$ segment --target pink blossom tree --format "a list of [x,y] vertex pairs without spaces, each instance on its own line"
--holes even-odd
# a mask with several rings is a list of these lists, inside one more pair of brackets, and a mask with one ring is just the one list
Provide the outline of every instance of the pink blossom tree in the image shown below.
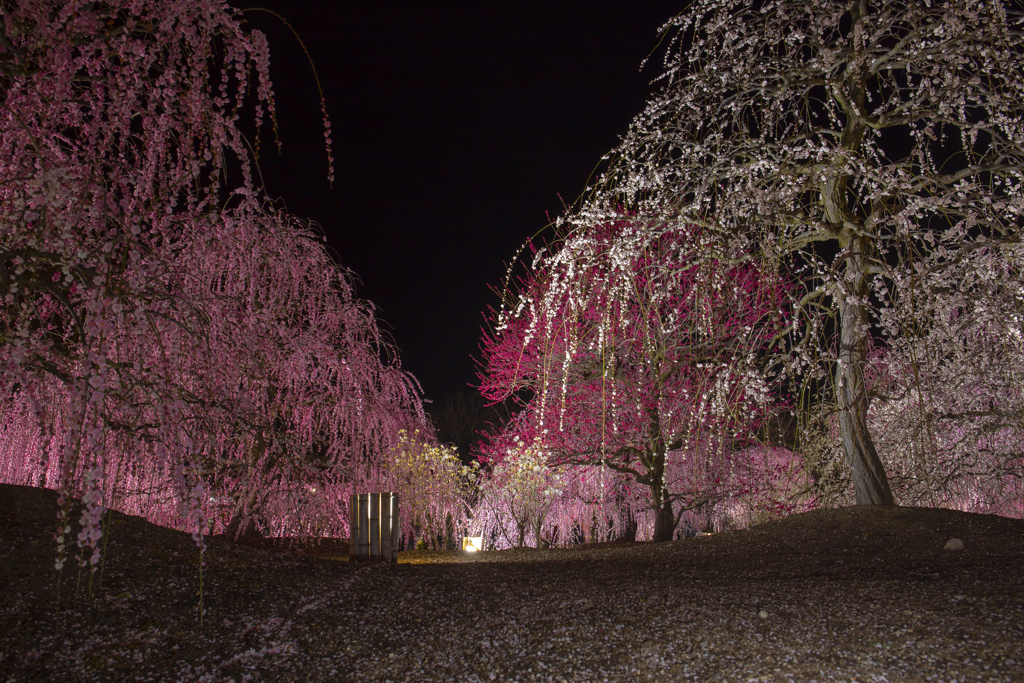
[[380,337],[372,304],[356,298],[350,274],[334,265],[315,234],[301,228],[284,213],[236,213],[227,219],[226,234],[204,229],[186,241],[193,248],[177,258],[186,299],[212,313],[201,338],[203,358],[174,361],[180,378],[175,384],[187,388],[190,413],[204,439],[199,461],[221,497],[228,493],[235,506],[224,529],[229,536],[241,531],[242,517],[257,511],[277,533],[299,531],[293,522],[303,513],[302,527],[344,536],[348,494],[357,479],[363,482],[382,467],[387,453],[399,443],[401,431],[421,428],[428,439],[416,381],[401,370],[391,348]]
[[811,405],[833,404],[837,409],[838,437],[858,504],[893,504],[894,498],[873,435],[865,372],[872,330],[879,331],[879,309],[889,296],[910,296],[907,275],[933,255],[954,271],[982,244],[997,249],[1019,241],[1024,190],[1021,174],[1024,145],[1024,60],[1019,7],[1002,1],[896,2],[774,0],[753,5],[724,0],[700,0],[664,26],[667,47],[659,90],[632,124],[579,213],[625,209],[641,213],[672,209],[727,241],[750,246],[749,256],[769,265],[781,264],[801,279],[791,370],[803,383]]
[[[52,421],[38,425],[49,448],[42,451],[42,467],[56,454],[59,487],[65,500],[76,473],[84,469],[91,487],[101,487],[109,432],[103,415],[108,401],[108,380],[124,368],[111,363],[118,325],[129,312],[166,318],[174,305],[167,252],[179,241],[184,223],[216,206],[227,151],[245,162],[248,155],[236,125],[237,107],[249,92],[249,69],[257,67],[257,125],[270,101],[266,46],[260,35],[246,36],[224,6],[213,3],[142,3],[105,5],[28,1],[3,4],[3,43],[0,50],[3,102],[0,140],[5,151],[0,196],[3,249],[4,394],[40,395],[32,386],[53,379],[64,387],[62,429],[55,432]],[[208,58],[215,42],[224,47],[224,70],[212,74]],[[179,403],[164,400],[153,402],[168,420],[177,419]],[[94,519],[98,496],[88,491],[87,518]],[[250,186],[249,163],[242,163],[243,186]],[[188,450],[188,442],[167,443],[172,452]],[[97,529],[89,530],[86,544],[95,548]],[[70,528],[62,519],[59,542]],[[185,479],[178,477],[180,495],[185,495]],[[36,417],[48,416],[37,403]]]
[[481,392],[493,402],[526,392],[523,411],[483,451],[499,460],[514,454],[516,443],[540,443],[552,465],[603,465],[628,476],[648,491],[648,506],[654,513],[653,539],[670,540],[681,513],[758,484],[733,477],[739,446],[753,440],[762,419],[771,409],[778,370],[765,362],[787,323],[783,309],[788,290],[780,274],[738,262],[743,254],[725,252],[701,226],[682,220],[610,216],[570,228],[558,245],[537,253],[527,279],[494,316],[494,333],[485,338]]
[[[257,130],[273,108],[266,41],[260,32],[244,33],[235,10],[216,0],[112,2],[23,0],[2,3],[0,51],[0,298],[0,402],[4,480],[50,486],[86,500],[80,544],[97,562],[98,514],[103,503],[193,531],[200,545],[210,523],[239,534],[258,512],[266,531],[336,531],[357,469],[372,469],[403,428],[424,423],[417,386],[379,335],[372,305],[356,297],[349,272],[334,265],[315,234],[261,201],[252,180],[250,149],[238,124],[250,101]],[[57,544],[72,530],[64,508]]]

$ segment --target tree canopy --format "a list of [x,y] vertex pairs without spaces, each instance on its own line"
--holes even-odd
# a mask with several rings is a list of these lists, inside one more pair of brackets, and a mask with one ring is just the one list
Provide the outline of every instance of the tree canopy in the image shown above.
[[[0,34],[0,226],[0,411],[3,415],[0,474],[6,481],[48,486],[86,498],[84,545],[96,549],[98,508],[109,505],[200,534],[214,528],[241,533],[247,520],[258,517],[264,528],[295,533],[338,532],[353,480],[399,442],[400,429],[426,428],[417,381],[401,370],[397,357],[378,330],[373,305],[356,296],[352,274],[334,263],[314,229],[268,203],[254,180],[261,130],[274,113],[266,39],[259,31],[245,32],[238,12],[217,0],[111,2],[3,0]],[[255,138],[243,133],[249,119],[255,123]],[[71,527],[62,518],[59,544]]]
[[802,287],[791,313],[792,339],[786,364],[814,401],[834,404],[839,434],[859,504],[893,503],[893,495],[869,425],[869,388],[864,379],[871,345],[898,345],[921,332],[911,327],[881,323],[888,310],[943,295],[970,261],[989,258],[1014,264],[997,272],[1019,273],[1013,249],[1020,239],[1024,148],[1024,59],[1020,8],[999,2],[898,2],[774,0],[754,5],[728,0],[700,0],[666,26],[667,47],[659,90],[610,156],[607,169],[578,213],[583,217],[615,206],[643,212],[676,211],[730,243],[749,246],[751,258],[792,276]]
[[534,257],[529,276],[495,315],[495,335],[485,341],[481,391],[491,400],[503,400],[525,389],[524,411],[488,446],[492,456],[513,457],[526,445],[546,450],[553,464],[603,465],[629,477],[649,491],[649,506],[657,512],[656,539],[669,540],[683,511],[716,502],[754,483],[737,475],[732,456],[750,442],[773,403],[773,390],[781,377],[762,361],[787,323],[781,309],[788,296],[787,283],[736,253],[724,253],[702,227],[687,222],[626,216],[572,232]]
[[[518,286],[511,277],[485,343],[481,390],[492,400],[521,396],[524,408],[492,446],[511,452],[513,445],[544,441],[552,463],[603,464],[650,486],[663,540],[682,508],[728,486],[730,472],[743,472],[746,483],[792,472],[790,454],[802,458],[819,503],[850,499],[862,504],[927,501],[1013,513],[1023,474],[1018,379],[1021,371],[1020,252],[1024,142],[1024,48],[1021,7],[997,2],[766,1],[698,0],[663,28],[663,66],[656,92],[609,156],[598,179],[555,226],[555,239],[524,261],[527,275]],[[686,468],[670,475],[673,456],[710,465],[707,448],[724,456],[708,478]],[[794,493],[800,486],[765,484],[765,491]]]

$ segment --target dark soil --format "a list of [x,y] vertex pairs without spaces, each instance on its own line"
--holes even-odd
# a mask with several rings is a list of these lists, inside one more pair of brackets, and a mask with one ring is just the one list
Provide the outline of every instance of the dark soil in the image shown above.
[[[70,561],[59,578],[55,572],[56,493],[45,489],[0,484],[0,683],[34,680],[188,680],[189,662],[223,661],[216,674],[192,680],[278,680],[271,670],[249,669],[238,663],[240,651],[272,648],[274,632],[312,606],[312,597],[344,589],[371,566],[347,562],[348,541],[331,538],[305,545],[286,539],[258,539],[237,544],[210,538],[203,575],[204,627],[198,627],[199,553],[191,536],[111,511],[103,569],[91,579]],[[554,568],[565,577],[580,569],[614,594],[648,576],[652,591],[670,592],[677,586],[723,592],[745,582],[770,585],[817,579],[840,582],[899,582],[911,603],[918,591],[956,592],[958,599],[1009,610],[1015,623],[1001,626],[1002,637],[1018,637],[1024,621],[1024,521],[941,509],[851,506],[796,515],[743,530],[662,544],[641,543],[601,548],[529,549],[467,554],[448,551],[401,552],[398,567],[376,568],[391,593],[410,581],[440,586],[535,585],[541,568]],[[999,680],[1024,680],[1024,645],[1018,658],[1001,667]],[[317,652],[317,629],[311,628],[298,647]],[[963,539],[963,552],[942,550],[951,537]],[[372,600],[372,585],[361,587],[360,605]],[[313,676],[312,669],[299,669],[294,681]],[[344,670],[325,680],[347,680]],[[340,615],[331,628],[342,628],[346,622]]]

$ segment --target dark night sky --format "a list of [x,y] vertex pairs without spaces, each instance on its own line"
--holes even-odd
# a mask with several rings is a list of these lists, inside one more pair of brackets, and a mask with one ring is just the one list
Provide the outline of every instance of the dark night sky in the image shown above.
[[336,182],[328,187],[319,102],[312,70],[295,37],[274,17],[264,12],[246,12],[247,25],[268,34],[283,156],[265,144],[261,167],[270,197],[282,197],[291,213],[319,222],[339,262],[354,271],[362,282],[360,295],[374,302],[383,325],[399,347],[403,367],[418,377],[428,399],[436,400],[474,381],[483,310],[496,301],[488,286],[499,284],[518,247],[561,211],[560,195],[570,204],[583,190],[600,157],[614,147],[651,92],[662,52],[641,71],[641,61],[657,47],[659,27],[681,9],[678,2],[537,2],[456,6],[442,3],[368,3],[256,0],[236,6],[261,6],[283,15],[306,42],[322,82],[333,130]]

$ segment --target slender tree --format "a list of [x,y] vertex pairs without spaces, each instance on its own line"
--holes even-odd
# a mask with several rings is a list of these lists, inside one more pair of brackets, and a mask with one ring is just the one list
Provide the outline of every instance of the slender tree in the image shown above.
[[[954,0],[947,2],[840,0],[774,0],[753,4],[731,0],[698,0],[664,27],[669,45],[659,91],[632,124],[581,213],[607,207],[670,207],[727,239],[751,246],[751,255],[765,263],[782,263],[802,277],[804,288],[793,321],[808,339],[794,356],[794,364],[837,405],[839,433],[859,504],[891,504],[895,501],[871,433],[865,366],[877,304],[902,282],[888,277],[897,264],[910,273],[925,255],[940,255],[950,269],[980,246],[1009,244],[1020,238],[1022,198],[1021,160],[1024,156],[1024,62],[1019,8],[997,1]],[[814,379],[827,370],[835,380],[830,385]],[[815,347],[829,352],[821,362],[810,350]]]

